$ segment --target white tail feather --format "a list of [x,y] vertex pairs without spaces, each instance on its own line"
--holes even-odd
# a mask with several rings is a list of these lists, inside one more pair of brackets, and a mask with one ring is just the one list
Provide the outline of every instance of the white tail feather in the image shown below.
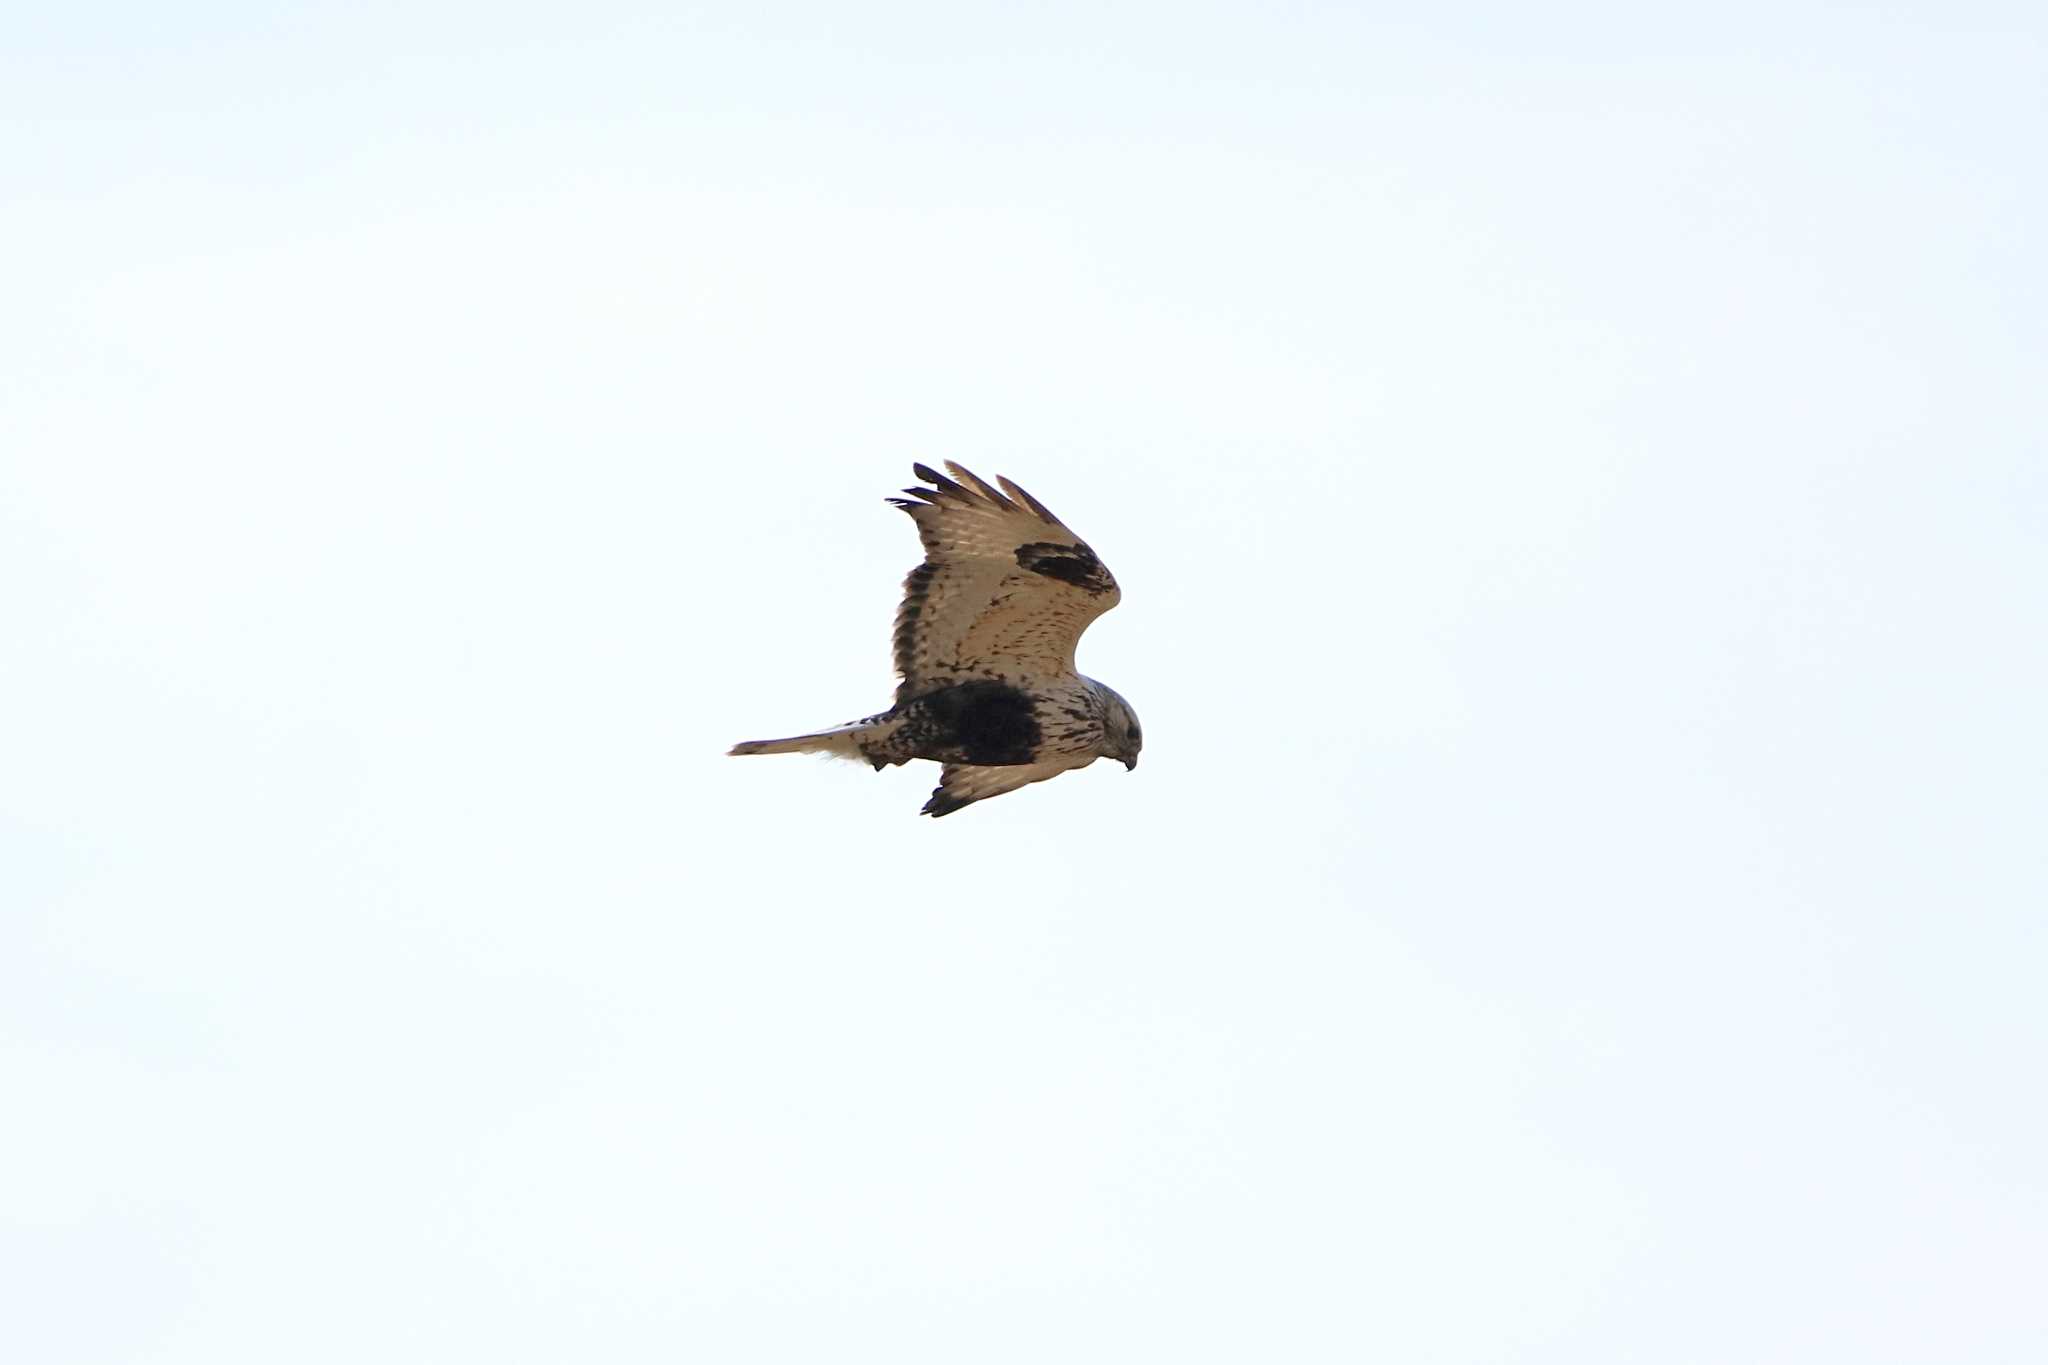
[[858,722],[815,733],[779,739],[741,742],[728,751],[730,756],[790,753],[817,753],[859,761],[867,761],[859,746],[860,739],[877,733],[870,722]]

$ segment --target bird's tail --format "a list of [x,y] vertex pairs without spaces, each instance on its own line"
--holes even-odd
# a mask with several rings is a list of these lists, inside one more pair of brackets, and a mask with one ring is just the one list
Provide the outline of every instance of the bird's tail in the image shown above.
[[814,733],[778,739],[746,741],[734,745],[729,751],[730,756],[789,753],[817,753],[867,762],[876,761],[863,749],[863,742],[880,738],[892,727],[878,724],[880,717],[870,718]]

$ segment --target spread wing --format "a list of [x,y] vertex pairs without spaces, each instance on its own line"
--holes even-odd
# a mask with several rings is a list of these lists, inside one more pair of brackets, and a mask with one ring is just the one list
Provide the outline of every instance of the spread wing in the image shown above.
[[947,764],[943,766],[941,782],[919,813],[942,817],[976,802],[1013,791],[1032,783],[1049,779],[1071,769],[1071,764],[1052,763],[1034,765],[982,766]]
[[1092,550],[1041,503],[1006,478],[991,486],[957,464],[946,462],[952,479],[918,463],[913,472],[933,487],[905,489],[911,497],[889,499],[916,520],[927,559],[909,574],[894,628],[895,666],[902,679],[897,695],[900,702],[952,681],[1000,676],[1009,680],[1074,674],[1076,641],[1091,621],[1121,600],[1117,583]]

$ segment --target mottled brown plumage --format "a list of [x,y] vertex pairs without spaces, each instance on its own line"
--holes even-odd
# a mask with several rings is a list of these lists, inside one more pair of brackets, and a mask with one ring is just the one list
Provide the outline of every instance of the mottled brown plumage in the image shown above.
[[935,817],[1108,756],[1134,767],[1143,741],[1135,715],[1119,694],[1076,672],[1074,646],[1089,623],[1120,601],[1120,591],[1107,566],[1042,503],[1006,478],[991,484],[948,461],[949,477],[918,463],[913,472],[928,485],[889,500],[916,520],[927,558],[907,576],[892,635],[899,684],[892,709],[834,729],[784,740],[743,742],[732,753],[821,752],[862,759],[879,768],[921,758],[943,763],[942,781],[923,811]]

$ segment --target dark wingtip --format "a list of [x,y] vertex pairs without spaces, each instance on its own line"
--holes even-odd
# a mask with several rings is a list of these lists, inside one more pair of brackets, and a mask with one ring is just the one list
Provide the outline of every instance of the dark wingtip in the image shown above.
[[975,495],[968,489],[946,475],[938,472],[921,463],[913,464],[913,470],[917,477],[933,485],[933,489],[910,489],[904,490],[937,503],[943,495],[970,503],[975,500]]
[[921,809],[920,814],[939,818],[963,808],[974,802],[957,798],[938,788]]

